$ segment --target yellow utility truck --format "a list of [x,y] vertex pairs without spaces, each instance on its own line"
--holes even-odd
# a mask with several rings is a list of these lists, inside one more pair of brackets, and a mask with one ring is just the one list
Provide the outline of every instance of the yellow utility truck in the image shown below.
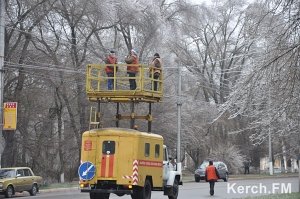
[[103,128],[90,130],[83,133],[82,141],[81,162],[78,172],[80,179],[80,186],[81,192],[88,192],[90,195],[90,199],[108,199],[111,193],[121,196],[127,194],[131,195],[132,199],[151,199],[151,191],[163,191],[164,195],[167,195],[169,199],[177,199],[179,187],[182,183],[181,162],[174,165],[169,162],[168,151],[166,147],[163,143],[163,137],[157,134],[142,132],[133,129],[117,128]]

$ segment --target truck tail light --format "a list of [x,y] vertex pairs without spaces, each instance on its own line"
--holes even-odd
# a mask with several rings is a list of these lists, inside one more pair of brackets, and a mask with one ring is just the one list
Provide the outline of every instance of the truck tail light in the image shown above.
[[132,189],[132,185],[123,185],[123,188],[126,189]]
[[84,188],[89,186],[89,184],[87,183],[80,183],[80,188]]

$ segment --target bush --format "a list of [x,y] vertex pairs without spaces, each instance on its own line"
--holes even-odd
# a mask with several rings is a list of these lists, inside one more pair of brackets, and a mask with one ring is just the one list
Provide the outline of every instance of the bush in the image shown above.
[[209,158],[214,160],[217,161],[222,161],[227,165],[229,173],[236,174],[243,172],[243,162],[245,161],[245,157],[242,155],[240,150],[234,145],[229,146],[227,145],[219,145],[215,148],[214,148],[212,152],[210,153]]

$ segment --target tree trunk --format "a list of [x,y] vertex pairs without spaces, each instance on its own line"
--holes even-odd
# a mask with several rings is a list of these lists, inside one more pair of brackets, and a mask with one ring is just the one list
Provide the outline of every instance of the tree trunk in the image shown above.
[[59,153],[60,167],[60,172],[59,170],[60,176],[60,182],[63,183],[64,183],[64,177],[61,176],[64,176],[64,169],[65,165],[64,161],[63,144],[62,127],[62,107],[62,101],[59,95],[58,88],[56,88],[56,90],[55,94],[56,94],[55,98],[56,110],[57,116],[58,134],[58,149]]
[[[1,159],[1,165],[3,162],[3,166],[15,166],[16,160],[15,161],[16,156],[17,155],[13,153],[16,151],[15,147],[16,147],[15,143],[15,139],[14,134],[15,136],[15,131],[3,131],[3,135],[5,140],[5,144],[3,153]],[[16,102],[19,102],[23,88],[24,83],[25,79],[25,75],[23,71],[25,69],[21,68],[19,70],[19,76],[18,76],[16,88],[14,92],[14,98]],[[27,35],[25,42],[23,46],[22,52],[19,60],[19,64],[23,64],[27,51],[27,49],[29,45],[31,37]],[[19,114],[17,115],[21,115],[19,110]]]
[[15,144],[15,140],[14,135],[15,135],[15,131],[3,131],[3,135],[5,142],[4,150],[2,155],[1,158],[1,167],[11,167],[15,166],[15,156],[16,156],[14,148]]

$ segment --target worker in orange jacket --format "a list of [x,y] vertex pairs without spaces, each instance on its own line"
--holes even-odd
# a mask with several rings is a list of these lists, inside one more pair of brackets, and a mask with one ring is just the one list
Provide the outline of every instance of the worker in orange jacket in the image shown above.
[[[108,90],[113,90],[114,86],[114,79],[111,77],[114,77],[117,70],[118,69],[117,66],[113,66],[117,64],[117,58],[115,52],[116,51],[110,50],[109,54],[104,61],[105,61],[106,64],[113,64],[111,65],[106,65],[105,71],[107,75],[110,79],[109,78],[107,82],[108,84]],[[116,69],[113,68],[117,67],[116,68]]]
[[139,69],[139,61],[137,53],[137,51],[133,49],[129,52],[131,53],[125,58],[125,62],[128,64],[130,64],[130,66],[127,66],[127,72],[130,78],[129,80],[130,90],[135,90],[137,86],[136,83],[136,74],[138,73]]
[[210,160],[209,163],[210,164],[206,167],[205,176],[206,181],[209,182],[210,186],[210,195],[213,196],[214,194],[214,187],[215,183],[220,177],[218,172],[216,168],[213,164],[213,161]]
[[154,91],[157,91],[158,89],[158,80],[160,76],[161,73],[162,61],[159,54],[155,52],[154,57],[151,63],[150,64],[150,78],[153,78],[154,79],[153,84]]

